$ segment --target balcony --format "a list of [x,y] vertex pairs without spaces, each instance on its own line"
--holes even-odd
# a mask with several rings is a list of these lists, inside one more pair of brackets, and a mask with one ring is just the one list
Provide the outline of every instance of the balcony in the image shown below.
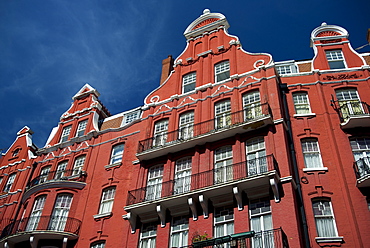
[[60,242],[72,242],[78,238],[79,228],[80,230],[81,221],[77,219],[68,217],[54,216],[34,216],[36,217],[25,218],[11,222],[2,230],[0,238],[0,247],[7,247],[3,244],[8,243],[15,244],[29,241],[34,240],[46,239],[47,240],[60,240]]
[[348,101],[344,102],[332,101],[332,105],[337,112],[339,116],[341,124],[342,129],[348,129],[358,127],[370,127],[370,107],[367,103],[359,101]]
[[156,214],[156,208],[158,205],[169,206],[185,206],[189,204],[189,198],[193,198],[196,203],[200,195],[205,198],[216,198],[222,195],[232,195],[234,193],[239,205],[242,209],[242,191],[246,192],[250,196],[261,193],[261,191],[268,192],[271,186],[275,195],[275,199],[279,199],[277,187],[280,176],[277,162],[271,154],[267,156],[210,170],[198,173],[172,180],[129,191],[125,210],[137,216],[151,214]]
[[29,182],[26,187],[25,194],[23,195],[23,199],[27,199],[30,195],[40,190],[48,188],[52,188],[65,187],[80,189],[84,188],[86,184],[85,182],[87,174],[83,171],[67,170],[60,170],[58,171],[51,171],[46,174],[40,175],[36,177]]
[[277,248],[289,248],[288,240],[287,237],[283,231],[282,228],[257,232],[252,231],[243,233],[233,234],[221,237],[191,243],[193,244],[186,247],[197,248],[208,248],[221,247],[244,248],[268,248],[272,247]]
[[357,186],[360,187],[370,187],[370,158],[368,157],[364,157],[354,162],[354,169],[357,180]]
[[238,133],[255,130],[273,123],[271,111],[269,104],[265,103],[263,104],[257,104],[237,112],[225,114],[216,118],[189,126],[184,127],[171,132],[163,133],[144,140],[139,141],[138,150],[136,156],[141,160],[145,160],[193,147],[207,142],[211,142],[232,136]]

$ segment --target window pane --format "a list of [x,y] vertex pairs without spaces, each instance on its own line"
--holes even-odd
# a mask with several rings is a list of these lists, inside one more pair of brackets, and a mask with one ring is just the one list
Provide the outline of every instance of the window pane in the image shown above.
[[303,155],[306,168],[319,168],[323,167],[322,161],[319,148],[318,143],[316,139],[305,139],[301,141]]
[[196,83],[196,73],[194,72],[188,74],[183,77],[183,93],[186,93],[195,89]]
[[230,78],[230,70],[229,61],[225,61],[220,63],[219,63],[215,65],[215,78],[216,76],[215,82],[220,82],[226,80]]

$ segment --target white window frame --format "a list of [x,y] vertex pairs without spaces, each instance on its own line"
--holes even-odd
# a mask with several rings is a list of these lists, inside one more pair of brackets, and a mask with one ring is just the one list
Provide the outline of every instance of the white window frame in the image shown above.
[[180,115],[179,120],[179,139],[184,140],[185,140],[189,139],[193,137],[194,116],[194,111],[189,111]]
[[72,175],[79,175],[82,170],[85,163],[86,157],[86,155],[82,155],[80,156],[79,156],[75,159]]
[[155,248],[156,246],[157,227],[157,225],[152,223],[144,223],[141,225],[143,225],[141,229],[140,234],[139,247],[142,248]]
[[180,216],[176,217],[173,217],[171,224],[170,243],[170,247],[184,247],[188,245],[189,224],[189,220],[187,216]]
[[227,182],[233,180],[233,156],[232,147],[231,145],[227,145],[216,149],[214,153],[214,180],[216,184],[218,183],[222,183]]
[[192,72],[183,76],[182,85],[182,91],[183,93],[187,93],[195,90],[196,84],[196,72]]
[[250,201],[249,210],[250,222],[251,230],[255,231],[256,235],[252,239],[252,248],[263,247],[273,247],[274,241],[273,225],[272,218],[272,214],[270,200],[267,198],[260,198],[262,199],[257,199]]
[[303,153],[305,168],[306,170],[315,169],[321,169],[325,168],[323,165],[321,154],[319,146],[318,139],[314,138],[305,138],[301,140],[302,153]]
[[59,163],[57,167],[57,171],[55,173],[54,179],[58,180],[59,179],[63,178],[65,175],[66,170],[68,163],[68,161],[64,161],[60,163]]
[[60,140],[60,143],[65,142],[68,140],[72,127],[72,125],[68,125],[70,126],[67,126],[63,128]]
[[360,115],[364,114],[364,110],[362,106],[360,98],[358,92],[356,88],[343,88],[335,90],[336,95],[342,116],[345,120],[354,115]]
[[266,154],[265,144],[264,137],[255,137],[257,138],[253,138],[246,141],[246,154],[247,164],[248,176],[258,175],[259,174],[264,173],[268,171],[268,166]]
[[97,242],[93,242],[95,243],[91,244],[90,248],[105,248],[105,241],[99,241]]
[[214,68],[215,72],[215,83],[218,83],[223,82],[229,80],[230,80],[230,64],[228,60],[227,60],[219,63],[215,64]]
[[231,103],[230,99],[225,99],[227,100],[220,101],[215,104],[215,128],[218,129],[230,126],[232,124],[231,121]]
[[188,192],[191,188],[191,176],[192,162],[192,158],[190,157],[183,157],[185,158],[178,159],[176,162],[175,168],[174,187],[174,194],[179,194]]
[[153,141],[153,146],[163,146],[167,141],[168,130],[169,120],[167,119],[163,119],[161,120],[156,122],[154,126]]
[[292,68],[296,66],[292,65],[277,65],[276,68],[279,75],[282,75],[295,73],[295,70]]
[[124,123],[125,125],[130,123],[138,119],[139,119],[140,111],[138,110],[136,111],[130,112],[125,114],[124,117]]
[[[215,238],[221,237],[229,235],[234,234],[234,210],[233,206],[225,206],[221,207],[215,207],[214,212],[214,232]],[[220,247],[230,248],[230,243],[227,243]]]
[[73,195],[71,194],[59,194],[56,199],[53,211],[50,222],[49,221],[49,226],[48,230],[59,231],[64,231],[65,226],[67,222],[70,209],[73,197]]
[[[336,224],[334,216],[332,204],[330,200],[328,199],[322,199],[318,200],[313,200],[312,203],[314,218],[315,220],[317,233],[318,237],[338,237],[338,233]],[[322,227],[324,224],[325,228]],[[322,223],[325,222],[327,223]]]
[[355,162],[356,162],[357,167],[358,171],[360,177],[367,175],[370,171],[370,138],[368,137],[352,137],[354,138],[350,138],[350,143]]
[[243,101],[244,117],[246,121],[248,120],[255,119],[261,116],[262,116],[262,108],[260,100],[260,92],[257,90],[252,90],[254,91],[245,92],[247,93],[243,94]]
[[296,115],[305,115],[313,113],[311,111],[309,99],[308,94],[309,93],[305,92],[299,91],[301,92],[293,92],[292,94],[295,111]]
[[11,189],[14,183],[16,177],[16,173],[13,173],[9,175],[8,178],[8,179],[4,187],[3,192],[9,192]]
[[162,164],[158,164],[160,165],[155,165],[149,168],[148,172],[147,181],[147,187],[145,200],[153,200],[161,198],[162,188],[163,173],[163,169],[164,165]]
[[48,166],[42,167],[41,170],[39,178],[39,184],[44,183],[49,180],[53,178],[49,178],[50,170],[51,172],[51,167],[50,165]]
[[[347,68],[346,62],[343,54],[342,50],[338,49],[334,50],[326,50],[325,52],[326,56],[329,66],[330,69],[343,69]],[[343,67],[338,67],[337,65],[338,62],[343,64]]]
[[113,164],[121,163],[122,161],[124,149],[124,143],[119,144],[115,145],[112,148],[111,159],[110,157],[110,162],[111,166]]
[[33,207],[25,230],[27,231],[31,231],[36,230],[37,227],[40,220],[45,203],[46,199],[46,195],[42,195],[40,196],[39,196],[35,199]]
[[82,120],[84,121],[80,121],[78,124],[78,125],[76,133],[76,137],[79,137],[84,135],[85,133],[85,131],[87,127],[88,120]]
[[99,210],[99,214],[110,214],[112,211],[115,195],[116,190],[116,186],[113,186],[103,189],[101,199]]

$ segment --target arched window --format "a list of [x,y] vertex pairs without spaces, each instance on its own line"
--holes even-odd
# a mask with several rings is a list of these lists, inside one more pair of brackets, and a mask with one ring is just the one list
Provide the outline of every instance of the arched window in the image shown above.
[[28,221],[26,228],[26,231],[31,231],[36,230],[37,227],[41,217],[45,202],[46,198],[46,195],[41,195],[36,198],[29,218]]
[[264,137],[256,137],[258,138],[254,138],[247,140],[246,145],[246,156],[247,162],[248,176],[257,175],[268,171],[265,146]]
[[306,138],[301,140],[302,150],[304,159],[305,167],[308,168],[322,168],[323,166],[322,160],[321,156],[318,142],[316,138]]
[[161,165],[156,165],[149,168],[148,174],[147,185],[146,196],[146,200],[153,200],[158,199],[161,197],[162,189],[163,169],[163,164],[159,164]]
[[189,139],[193,137],[194,116],[194,111],[189,111],[180,115],[179,120],[179,139],[185,140]]
[[96,241],[98,242],[93,242],[95,243],[91,244],[90,248],[104,248],[105,246],[105,241]]
[[192,161],[191,157],[187,157],[179,159],[176,162],[175,171],[174,194],[179,194],[184,193],[190,191],[191,183],[191,175]]
[[215,176],[214,174],[215,179],[215,183],[221,183],[229,181],[233,179],[233,171],[232,164],[233,160],[232,153],[232,147],[230,146],[223,146],[215,150],[214,155],[214,166]]
[[[75,159],[72,175],[79,175],[83,168],[85,162],[86,156],[87,155],[83,155],[81,156],[80,156]],[[122,154],[121,152],[121,156],[122,158]]]
[[[70,210],[71,205],[73,196],[72,194],[59,194],[56,199],[55,203],[48,230],[61,231],[65,231],[66,224],[68,219],[68,215]],[[68,225],[67,228],[71,228]]]
[[116,187],[117,186],[112,186],[107,188],[106,188],[102,191],[101,204],[100,202],[99,214],[104,214],[111,213],[112,211],[113,204],[115,195]]
[[243,106],[245,119],[246,121],[249,120],[255,119],[261,116],[262,116],[262,110],[260,100],[260,94],[258,90],[253,90],[255,91],[246,92],[248,93],[243,94]]
[[231,104],[229,99],[221,101],[220,101],[215,104],[215,126],[217,129],[229,126],[231,125]]
[[312,204],[315,221],[316,225],[317,233],[318,237],[337,237],[338,235],[335,222],[334,215],[331,202],[330,199],[313,199]]
[[154,127],[153,142],[153,146],[159,146],[163,145],[167,142],[167,138],[168,126],[169,122],[168,119],[164,119],[156,122]]

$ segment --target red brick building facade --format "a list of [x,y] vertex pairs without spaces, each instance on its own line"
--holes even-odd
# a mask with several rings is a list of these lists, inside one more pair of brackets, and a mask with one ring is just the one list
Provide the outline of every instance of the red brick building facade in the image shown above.
[[369,213],[370,199],[370,142],[369,83],[370,77],[369,54],[358,54],[350,45],[347,31],[339,26],[323,24],[311,33],[311,42],[315,55],[312,60],[274,62],[272,56],[266,53],[257,54],[246,52],[236,36],[228,34],[229,23],[223,15],[205,10],[203,14],[189,25],[184,33],[187,43],[185,50],[174,60],[170,55],[163,63],[160,85],[145,98],[143,106],[114,115],[110,113],[98,99],[99,92],[87,84],[74,96],[72,106],[61,117],[58,126],[53,129],[45,146],[39,149],[32,144],[32,131],[26,126],[17,134],[17,138],[0,161],[0,225],[1,231],[0,246],[12,248],[25,247],[220,247],[368,247],[370,217]]

